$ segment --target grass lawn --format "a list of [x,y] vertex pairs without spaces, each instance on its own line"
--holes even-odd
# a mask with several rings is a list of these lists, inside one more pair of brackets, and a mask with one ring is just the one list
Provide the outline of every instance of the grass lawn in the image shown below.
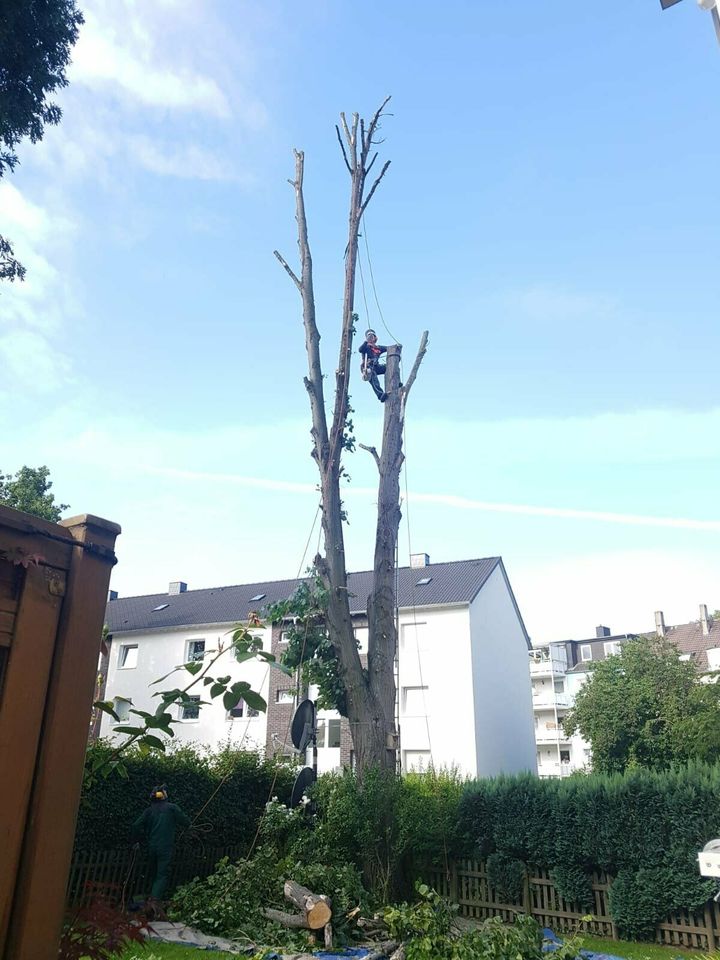
[[224,952],[211,952],[201,949],[193,948],[180,945],[149,942],[145,947],[134,945],[118,956],[118,960],[201,960],[238,960],[240,955],[234,955]]
[[705,956],[701,951],[694,951],[676,947],[660,945],[656,943],[643,943],[622,941],[590,936],[580,936],[581,948],[594,952],[612,954],[633,960],[670,960],[674,957],[692,958]]

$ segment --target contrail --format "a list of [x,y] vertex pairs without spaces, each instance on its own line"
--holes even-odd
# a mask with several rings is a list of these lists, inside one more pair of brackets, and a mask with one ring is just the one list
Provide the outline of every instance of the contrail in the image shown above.
[[[495,513],[582,520],[625,525],[698,530],[720,532],[720,520],[710,520],[668,517],[521,504],[513,504],[483,501],[449,494],[421,493],[409,492],[409,501],[419,503],[433,503],[455,509],[481,511]],[[146,467],[147,472],[183,479],[230,483],[250,488],[281,492],[318,495],[317,484],[250,477],[228,473],[217,473],[161,467]],[[342,490],[345,496],[374,496],[378,493],[374,487],[349,487]]]

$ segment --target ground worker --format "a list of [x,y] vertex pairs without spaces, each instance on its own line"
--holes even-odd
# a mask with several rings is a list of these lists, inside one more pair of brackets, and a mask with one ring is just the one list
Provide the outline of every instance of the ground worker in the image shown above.
[[167,787],[164,785],[153,788],[150,797],[150,805],[132,825],[132,840],[137,841],[145,839],[148,849],[148,874],[151,887],[150,897],[147,902],[148,912],[155,916],[163,914],[161,904],[169,885],[174,846],[177,830],[190,827],[190,820],[177,805],[168,801]]
[[373,329],[368,329],[365,333],[365,340],[358,350],[363,357],[361,364],[361,372],[363,379],[370,382],[372,388],[381,403],[386,401],[387,395],[380,385],[378,375],[386,373],[386,365],[378,363],[381,355],[387,352],[387,347],[377,344],[377,335]]

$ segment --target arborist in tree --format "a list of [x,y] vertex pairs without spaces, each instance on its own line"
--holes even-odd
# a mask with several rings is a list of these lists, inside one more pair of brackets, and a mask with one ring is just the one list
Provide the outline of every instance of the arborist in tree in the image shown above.
[[363,357],[361,364],[361,373],[363,380],[369,381],[373,390],[380,401],[385,403],[387,395],[380,385],[378,375],[386,373],[386,365],[379,362],[381,355],[387,352],[387,347],[377,344],[377,336],[374,330],[368,329],[365,333],[365,340],[358,350]]
[[[190,826],[190,820],[178,805],[168,802],[167,786],[163,785],[153,788],[150,797],[150,805],[132,825],[131,834],[134,841],[145,840],[148,847],[148,872],[151,885],[151,895],[147,902],[148,913],[159,918],[163,916],[161,904],[169,885],[175,839],[178,828],[185,829]],[[136,841],[136,849],[140,845]]]

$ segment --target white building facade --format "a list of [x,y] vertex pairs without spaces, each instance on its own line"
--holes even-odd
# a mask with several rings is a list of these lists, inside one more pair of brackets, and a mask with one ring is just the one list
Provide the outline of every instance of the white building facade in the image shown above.
[[[405,771],[452,766],[466,776],[486,776],[537,769],[530,677],[527,670],[529,640],[500,557],[431,565],[425,555],[419,555],[418,564],[398,571],[398,650],[396,673],[401,768]],[[188,592],[182,583],[171,584],[167,594],[110,600],[107,621],[112,635],[105,698],[113,701],[119,716],[132,718],[130,708],[154,711],[158,701],[153,695],[158,689],[185,685],[190,675],[183,670],[160,685],[153,683],[178,664],[215,655],[238,622],[246,620],[250,612],[291,595],[299,581],[279,581]],[[226,743],[270,753],[289,753],[289,724],[296,704],[293,681],[267,664],[254,661],[238,664],[228,651],[211,673],[249,682],[268,701],[268,713],[256,713],[241,702],[234,711],[226,711],[221,700],[181,708],[176,707],[175,740],[217,747]],[[352,745],[346,721],[333,711],[318,711],[318,768],[320,773],[352,764]],[[282,623],[253,629],[267,651],[280,656],[284,647]],[[349,575],[349,589],[357,601],[369,594],[371,572]],[[367,622],[362,603],[353,613],[361,655],[367,646]],[[106,716],[100,733],[111,737],[116,723]]]

